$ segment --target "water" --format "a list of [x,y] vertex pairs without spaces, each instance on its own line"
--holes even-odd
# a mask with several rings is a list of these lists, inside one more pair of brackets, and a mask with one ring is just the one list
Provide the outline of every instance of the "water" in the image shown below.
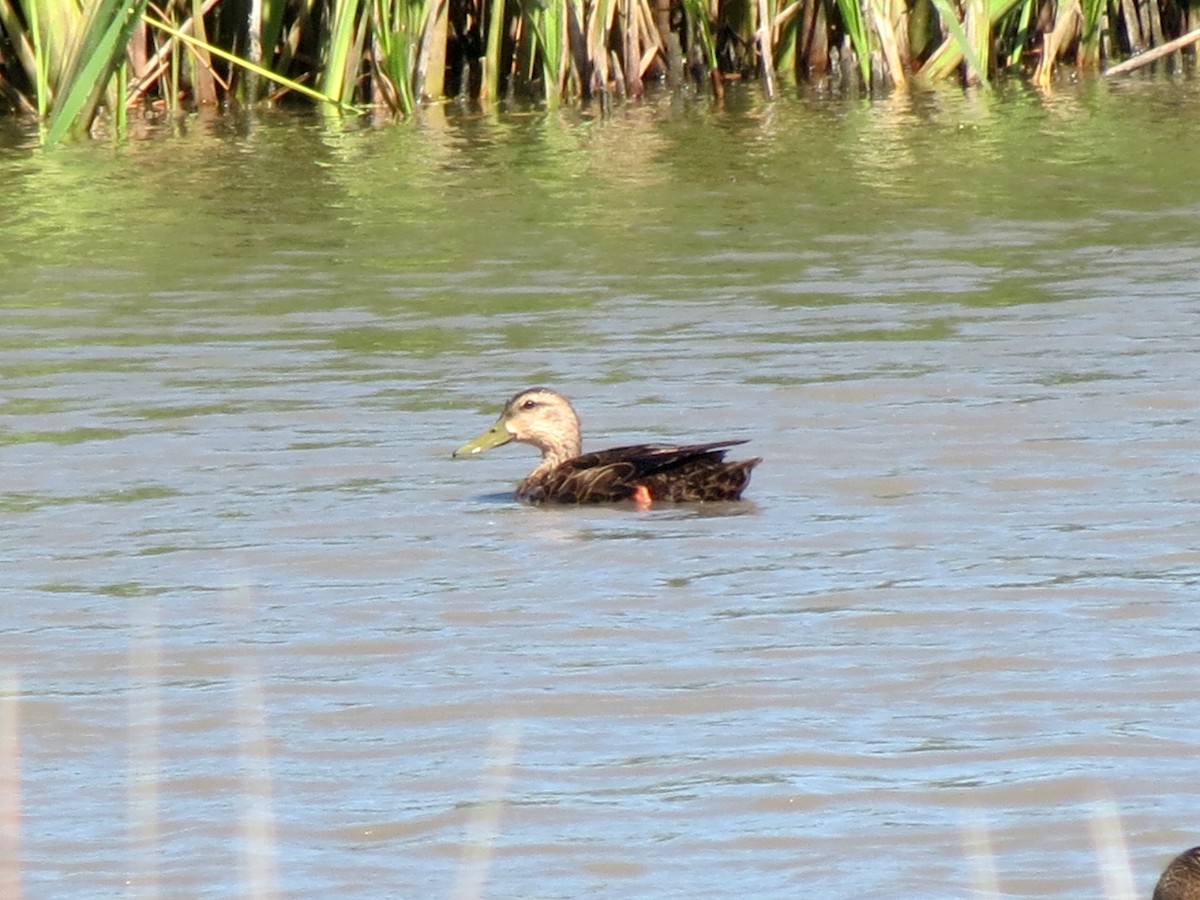
[[[987,97],[944,91],[863,103],[809,97],[766,106],[735,92],[726,108],[668,100],[613,115],[458,117],[381,130],[286,118],[191,121],[118,150],[84,145],[44,154],[14,143],[0,154],[4,261],[0,479],[3,657],[9,795],[3,872],[30,896],[491,896],[1126,897],[1147,895],[1162,864],[1195,842],[1197,512],[1200,180],[1195,85],[1129,81],[1038,95],[1014,88]],[[540,382],[568,392],[583,415],[586,445],[742,437],[763,458],[743,503],[707,507],[531,509],[507,496],[535,459],[526,447],[452,463],[449,452],[490,423],[508,394]]]

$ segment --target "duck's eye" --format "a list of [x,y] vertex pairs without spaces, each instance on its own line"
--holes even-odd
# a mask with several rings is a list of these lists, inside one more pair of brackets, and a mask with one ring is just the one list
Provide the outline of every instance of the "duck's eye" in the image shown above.
[[532,399],[527,399],[521,404],[521,408],[525,410],[530,410],[534,408],[538,405],[536,400]]

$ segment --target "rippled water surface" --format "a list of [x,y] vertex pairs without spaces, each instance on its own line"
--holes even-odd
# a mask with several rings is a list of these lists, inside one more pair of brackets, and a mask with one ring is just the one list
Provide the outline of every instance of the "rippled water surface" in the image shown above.
[[[187,121],[122,148],[0,149],[4,282],[0,289],[0,504],[2,877],[29,896],[540,897],[1144,897],[1173,853],[1200,842],[1196,798],[1200,463],[1200,106],[1196,86],[1149,82],[1075,87],[1054,95],[933,93],[867,103],[815,98],[764,105],[734,92],[723,110],[694,99],[591,115],[457,116],[379,130],[297,119]],[[762,463],[743,502],[695,507],[534,509],[508,495],[536,457],[519,445],[453,463],[449,452],[490,424],[508,394],[540,382],[569,393],[584,418],[586,444],[745,438]]]

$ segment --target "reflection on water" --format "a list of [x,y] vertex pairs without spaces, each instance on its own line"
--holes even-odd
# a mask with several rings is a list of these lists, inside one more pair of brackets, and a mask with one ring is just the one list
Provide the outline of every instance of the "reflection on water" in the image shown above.
[[[0,893],[31,896],[234,893],[298,896],[916,896],[1126,897],[1116,864],[1142,897],[1193,822],[1196,542],[1198,201],[1185,132],[1194,128],[1194,86],[1126,83],[1054,95],[930,93],[862,105],[812,99],[718,109],[674,100],[613,115],[445,120],[377,131],[283,118],[147,140],[115,153],[88,147],[0,154],[8,277],[0,298],[4,596],[0,761]],[[531,509],[507,494],[534,461],[527,447],[451,463],[449,454],[503,396],[534,382],[562,387],[577,401],[589,446],[744,435],[764,461],[742,503],[707,507]]]

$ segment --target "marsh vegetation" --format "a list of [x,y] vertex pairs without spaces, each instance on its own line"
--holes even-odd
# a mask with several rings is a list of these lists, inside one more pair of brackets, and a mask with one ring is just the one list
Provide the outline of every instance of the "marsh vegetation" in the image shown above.
[[719,96],[730,79],[758,79],[768,98],[789,83],[820,79],[848,92],[878,90],[916,78],[982,83],[1011,72],[1047,85],[1061,63],[1096,73],[1104,63],[1157,47],[1179,49],[1168,66],[1196,66],[1191,42],[1200,36],[1200,5],[1172,0],[325,0],[0,0],[0,105],[40,118],[46,142],[89,129],[102,109],[119,130],[129,108],[308,102],[346,111],[370,106],[406,116],[422,103],[460,97],[486,105],[509,97],[546,104],[641,96],[648,84],[695,85]]

